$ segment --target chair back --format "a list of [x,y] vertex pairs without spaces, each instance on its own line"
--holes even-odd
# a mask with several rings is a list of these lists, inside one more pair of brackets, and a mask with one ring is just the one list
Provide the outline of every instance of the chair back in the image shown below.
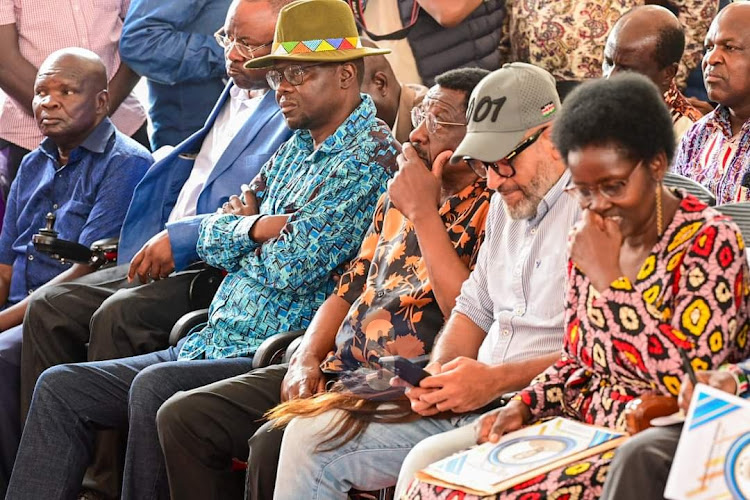
[[750,241],[750,202],[740,202],[736,203],[730,203],[719,205],[713,208],[725,215],[730,216],[740,229],[745,242]]
[[664,185],[671,187],[681,188],[710,206],[714,206],[716,202],[715,196],[704,186],[686,177],[671,172],[667,172],[663,180]]

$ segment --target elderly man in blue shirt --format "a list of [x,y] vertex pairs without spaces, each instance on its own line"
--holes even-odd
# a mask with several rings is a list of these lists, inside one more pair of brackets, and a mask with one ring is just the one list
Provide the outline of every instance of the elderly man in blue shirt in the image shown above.
[[[375,118],[375,107],[370,97],[359,93],[365,56],[387,52],[362,47],[347,3],[328,0],[301,0],[281,9],[271,56],[248,61],[250,67],[276,62],[266,76],[286,121],[296,132],[264,166],[242,198],[232,197],[222,208],[222,212],[203,220],[197,251],[203,258],[229,272],[211,304],[207,326],[191,334],[182,345],[151,354],[117,360],[57,366],[46,370],[37,382],[8,492],[9,498],[75,497],[91,455],[96,428],[129,427],[122,494],[123,499],[167,498],[167,480],[156,428],[156,414],[163,401],[177,393],[250,371],[255,348],[266,337],[277,332],[306,327],[318,307],[333,290],[335,271],[354,255],[369,224],[369,218],[395,165],[397,143],[385,125]],[[291,41],[320,49],[286,54]]]
[[64,263],[36,251],[31,242],[32,235],[45,225],[45,217],[48,212],[56,213],[58,237],[88,246],[99,239],[118,235],[134,188],[153,161],[146,149],[116,130],[107,116],[109,102],[105,67],[96,54],[84,49],[64,49],[50,55],[40,67],[35,81],[33,107],[35,118],[45,138],[39,147],[26,156],[12,185],[0,240],[0,303],[4,304],[0,316],[0,436],[0,494],[4,493],[19,437],[19,388],[22,321],[31,292],[47,284],[65,282],[89,273],[93,270],[88,265]]

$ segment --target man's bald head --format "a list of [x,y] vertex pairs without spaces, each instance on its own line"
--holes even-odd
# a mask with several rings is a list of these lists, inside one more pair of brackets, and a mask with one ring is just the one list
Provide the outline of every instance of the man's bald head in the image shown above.
[[108,85],[106,69],[103,63],[97,54],[87,49],[74,47],[59,50],[52,53],[44,60],[39,69],[37,76],[64,69],[72,74],[80,75],[84,80],[100,90],[106,90]]
[[[361,92],[369,94],[373,99],[377,109],[377,116],[390,126],[394,125],[398,111],[401,88],[401,84],[397,79],[390,64],[383,54],[364,58],[364,75],[360,88]],[[368,38],[362,38],[362,46],[372,48],[381,48]]]
[[614,26],[607,39],[604,52],[603,72],[605,78],[622,71],[633,71],[648,76],[664,93],[670,87],[684,51],[685,41],[684,30],[676,16],[666,8],[654,5],[647,5],[633,8],[621,17]]
[[705,86],[711,100],[727,106],[740,123],[750,117],[750,2],[744,1],[733,3],[721,10],[713,21],[706,36],[705,45],[706,51],[702,64]]
[[108,114],[109,100],[107,90],[107,79],[106,68],[96,54],[88,50],[80,48],[67,48],[51,53],[41,65],[36,76],[32,106],[39,127],[43,134],[55,141],[62,154],[81,144]]

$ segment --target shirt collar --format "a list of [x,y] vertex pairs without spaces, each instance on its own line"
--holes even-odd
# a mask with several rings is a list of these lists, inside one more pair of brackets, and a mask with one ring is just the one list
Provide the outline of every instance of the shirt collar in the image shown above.
[[[328,154],[336,153],[346,148],[351,140],[362,132],[371,128],[375,115],[375,106],[370,95],[360,93],[360,96],[362,101],[340,126],[321,144],[317,151]],[[312,136],[308,129],[299,131],[299,138],[308,149],[312,152],[314,147]]]
[[234,85],[229,89],[230,98],[235,101],[242,104],[247,105],[252,101],[260,97],[264,97],[266,92],[258,93],[254,96],[251,97],[250,94],[246,89],[242,89],[235,85]]
[[539,224],[561,196],[567,186],[569,185],[571,177],[570,171],[566,169],[560,178],[546,194],[538,206],[536,215],[528,221],[529,225],[535,226]]
[[[707,115],[707,126],[720,130],[726,138],[731,138],[733,135],[731,126],[729,109],[723,105],[718,105],[711,113]],[[742,133],[750,133],[750,119],[743,124]]]
[[[83,148],[95,153],[102,153],[106,149],[109,139],[115,132],[115,128],[109,118],[105,117],[86,138],[80,145],[71,151],[70,160],[73,161],[79,153],[74,156],[74,152],[78,152],[79,148]],[[49,137],[45,137],[39,146],[46,155],[56,161],[58,160],[58,148],[54,141]]]

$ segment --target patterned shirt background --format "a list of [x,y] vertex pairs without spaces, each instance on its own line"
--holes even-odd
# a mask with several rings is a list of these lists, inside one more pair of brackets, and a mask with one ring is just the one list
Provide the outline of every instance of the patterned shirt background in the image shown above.
[[387,180],[395,169],[398,144],[384,124],[375,118],[375,107],[370,97],[362,94],[362,102],[340,127],[315,150],[309,130],[297,131],[263,167],[251,186],[258,198],[260,214],[292,214],[278,237],[259,245],[249,238],[249,231],[260,216],[247,217],[219,214],[208,217],[201,224],[198,253],[209,264],[229,271],[210,306],[208,324],[201,330],[190,335],[180,351],[180,358],[220,358],[252,355],[266,337],[273,334],[306,327],[317,309],[334,288],[331,272],[352,257],[361,243],[379,196],[384,192]]
[[[537,65],[547,70],[558,80],[581,80],[602,77],[603,51],[607,35],[617,20],[632,7],[646,4],[647,0],[506,0],[507,13],[500,48],[503,55],[503,62],[522,61]],[[685,27],[686,46],[676,81],[683,88],[689,71],[699,65],[703,52],[703,42],[711,21],[718,11],[718,0],[672,0],[668,2],[675,7],[681,24]]]
[[750,164],[750,120],[746,121],[738,134],[733,135],[729,118],[729,110],[724,106],[718,106],[713,112],[709,113],[691,127],[684,135],[673,161],[672,170],[676,173],[692,179],[708,188],[716,197],[718,204],[750,200],[747,187],[742,187],[742,182]]
[[702,118],[702,114],[695,108],[679,90],[673,80],[670,87],[664,94],[664,100],[670,110],[675,136],[675,140],[679,143],[682,136],[693,124]]
[[541,374],[519,397],[531,408],[533,420],[548,416],[563,414],[588,423],[621,429],[625,428],[623,409],[628,401],[645,393],[656,393],[677,396],[684,370],[678,348],[686,350],[695,370],[718,368],[722,363],[746,359],[750,353],[748,346],[748,268],[742,236],[733,222],[691,196],[685,195],[676,214],[662,237],[645,260],[634,282],[622,277],[600,294],[583,273],[570,263],[566,307],[566,331],[562,359]]
[[[378,203],[370,229],[365,237],[359,254],[341,278],[336,293],[352,305],[338,332],[336,340],[337,352],[331,352],[321,365],[322,370],[329,373],[355,370],[360,367],[378,367],[379,356],[396,355],[411,358],[429,352],[436,336],[446,319],[434,296],[413,224],[393,207],[387,195],[383,195]],[[455,250],[466,266],[473,270],[484,235],[486,217],[492,192],[487,188],[485,180],[479,180],[446,200],[438,210]]]

